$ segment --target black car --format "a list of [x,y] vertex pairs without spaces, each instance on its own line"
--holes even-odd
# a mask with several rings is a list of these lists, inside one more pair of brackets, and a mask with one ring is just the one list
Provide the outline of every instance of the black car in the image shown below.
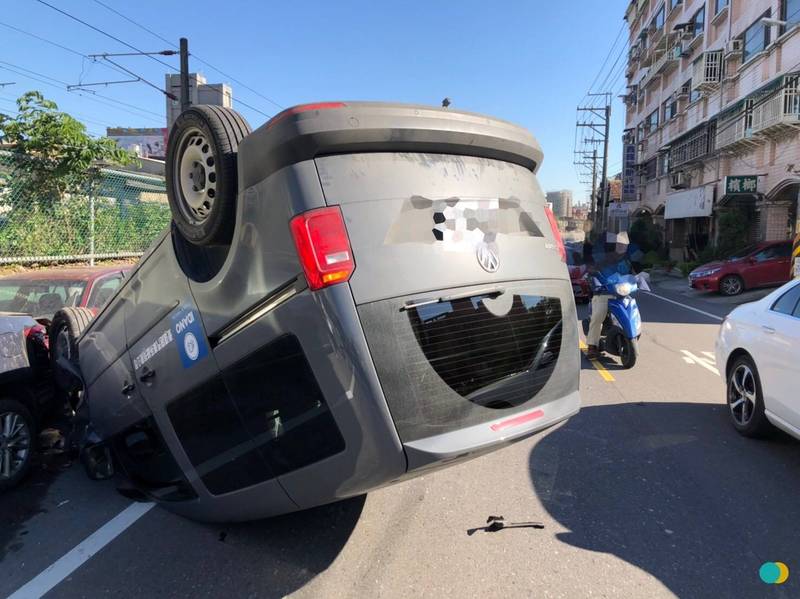
[[0,492],[13,487],[24,477],[30,468],[39,427],[42,420],[52,408],[54,398],[49,355],[47,329],[28,315],[0,312]]

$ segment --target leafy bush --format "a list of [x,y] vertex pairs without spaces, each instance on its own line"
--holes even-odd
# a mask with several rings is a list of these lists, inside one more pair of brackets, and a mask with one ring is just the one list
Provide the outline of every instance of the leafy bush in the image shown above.
[[[36,204],[25,208],[13,208],[0,221],[0,256],[59,256],[88,254],[90,249],[90,203],[88,198],[79,196],[60,201],[48,207]],[[168,206],[157,203],[139,203],[127,205],[98,201],[95,210],[95,253],[142,252],[167,225],[170,219]]]
[[718,243],[716,249],[716,256],[725,256],[745,247],[748,243],[748,224],[746,216],[744,212],[740,210],[729,210],[724,212],[719,216],[718,223]]
[[646,253],[653,251],[657,251],[663,246],[663,232],[661,228],[653,222],[651,215],[646,214],[637,218],[631,225],[629,229],[629,239],[632,244],[637,246],[642,251]]

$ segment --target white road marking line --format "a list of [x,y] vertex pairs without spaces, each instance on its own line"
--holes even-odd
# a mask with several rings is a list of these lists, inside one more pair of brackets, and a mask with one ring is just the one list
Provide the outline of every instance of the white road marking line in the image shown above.
[[684,354],[684,360],[688,363],[692,363],[697,364],[713,373],[718,376],[720,376],[719,372],[712,361],[707,358],[703,358],[696,355],[689,351],[684,349],[680,351]]
[[725,319],[719,316],[682,303],[662,296],[658,295],[654,293],[640,290],[640,293],[644,293],[648,295],[676,305],[722,322]]
[[6,599],[38,599],[47,593],[82,565],[154,507],[155,503],[133,503],[71,550],[11,595]]
[[715,363],[716,363],[716,357],[714,353],[706,351],[703,351],[702,354],[711,360]]

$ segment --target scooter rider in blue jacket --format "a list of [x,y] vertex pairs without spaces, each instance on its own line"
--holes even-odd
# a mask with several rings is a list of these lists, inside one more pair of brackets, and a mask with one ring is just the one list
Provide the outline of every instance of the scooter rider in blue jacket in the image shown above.
[[[619,272],[620,264],[625,262],[627,244],[616,243],[616,235],[603,233],[595,244],[587,262],[587,268],[590,274],[593,292],[590,323],[587,338],[587,358],[596,359],[600,357],[598,346],[602,331],[602,327],[608,312],[608,301],[611,296],[608,292],[605,283],[605,278],[616,272]],[[606,241],[601,245],[600,241]]]

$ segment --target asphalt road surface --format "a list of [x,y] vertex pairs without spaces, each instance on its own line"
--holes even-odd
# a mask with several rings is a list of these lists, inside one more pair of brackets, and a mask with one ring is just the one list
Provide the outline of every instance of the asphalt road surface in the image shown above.
[[[107,484],[88,481],[79,466],[48,461],[21,487],[0,497],[0,596],[36,596],[50,587],[47,597],[360,597],[692,597],[800,597],[800,444],[780,434],[767,441],[752,441],[735,434],[727,419],[723,386],[711,355],[719,321],[734,305],[711,298],[688,297],[666,280],[654,295],[639,294],[644,323],[640,363],[631,371],[620,370],[609,358],[601,371],[584,359],[581,381],[583,409],[575,418],[540,435],[471,462],[331,506],[256,523],[206,526],[122,498]],[[540,520],[545,529],[522,528],[467,535],[467,530],[485,522],[488,515],[501,515],[512,521]],[[784,561],[790,568],[789,581],[779,587],[760,582],[758,569],[765,561]]]

